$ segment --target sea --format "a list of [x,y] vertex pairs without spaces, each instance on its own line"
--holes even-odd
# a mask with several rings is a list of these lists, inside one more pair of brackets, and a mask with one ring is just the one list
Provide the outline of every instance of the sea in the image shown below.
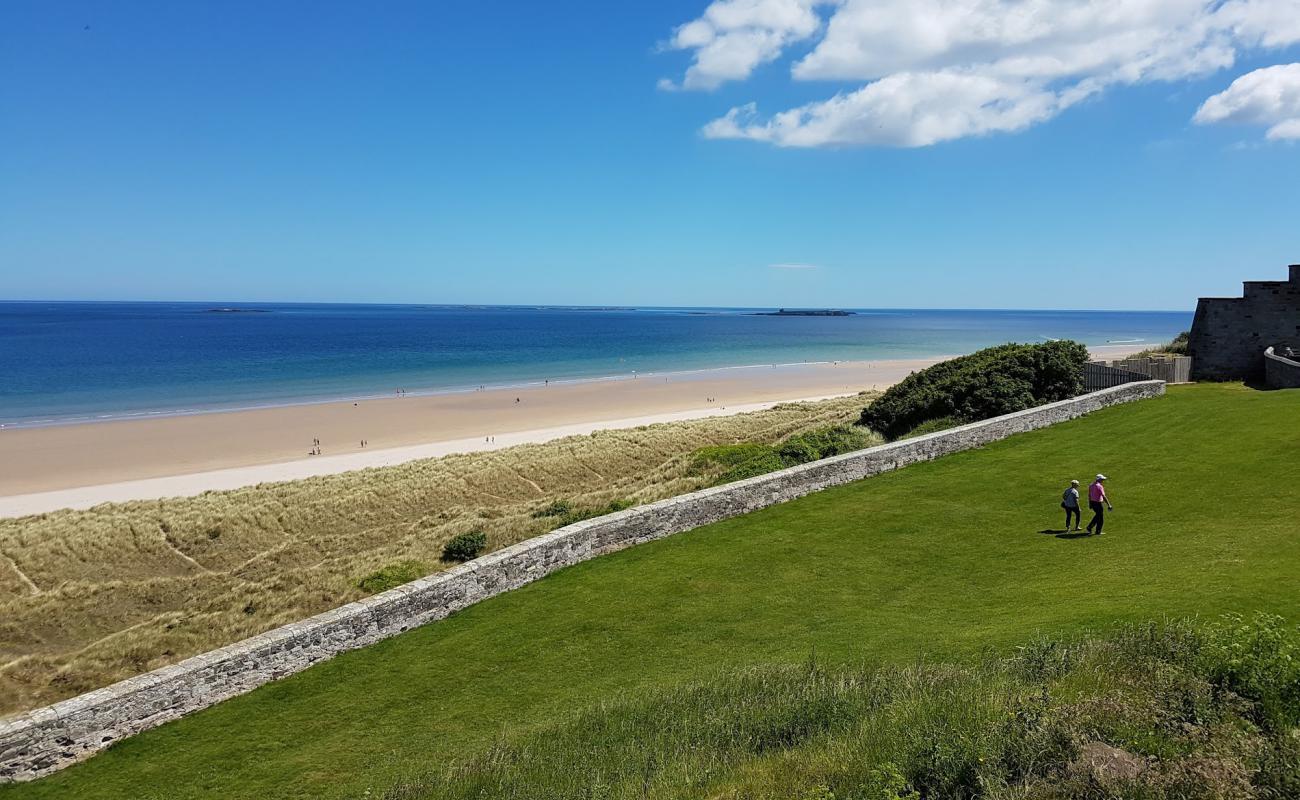
[[848,316],[769,316],[770,309],[712,308],[655,308],[131,302],[23,302],[0,302],[0,425],[31,426],[365,398],[527,385],[543,382],[617,379],[630,376],[762,365],[923,357],[966,353],[992,344],[1072,339],[1088,345],[1157,344],[1190,327],[1191,312],[861,309]]

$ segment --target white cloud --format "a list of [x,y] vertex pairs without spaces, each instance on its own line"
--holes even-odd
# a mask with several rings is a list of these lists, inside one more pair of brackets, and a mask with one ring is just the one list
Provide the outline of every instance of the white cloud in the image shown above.
[[714,0],[701,17],[678,27],[667,44],[667,48],[694,51],[694,61],[685,74],[680,86],[690,89],[713,89],[725,82],[746,79],[757,66],[776,59],[787,45],[809,37],[817,31],[821,21],[812,9],[826,0]]
[[699,18],[678,28],[671,46],[696,54],[680,87],[709,88],[749,77],[758,65],[774,61],[799,42],[811,41],[810,49],[791,65],[792,78],[802,81],[858,81],[859,87],[762,119],[753,103],[734,108],[704,127],[706,137],[747,138],[788,146],[855,145],[921,146],[966,136],[1021,130],[1054,117],[1063,110],[1114,85],[1189,79],[1231,66],[1241,51],[1300,43],[1300,0],[834,0],[715,0]]
[[773,269],[790,270],[815,270],[820,268],[816,265],[793,263],[780,263],[768,265]]
[[732,109],[723,117],[705,125],[704,135],[711,138],[746,138],[787,146],[854,145],[922,146],[970,135],[1020,130],[1057,114],[1064,100],[1027,82],[1002,80],[986,76],[949,72],[893,74],[851,93],[776,114],[769,121],[756,120],[757,112],[753,105]]
[[1266,132],[1266,138],[1275,140],[1300,139],[1300,62],[1259,69],[1237,78],[1226,90],[1207,99],[1197,111],[1194,120],[1197,124],[1237,123],[1269,126]]

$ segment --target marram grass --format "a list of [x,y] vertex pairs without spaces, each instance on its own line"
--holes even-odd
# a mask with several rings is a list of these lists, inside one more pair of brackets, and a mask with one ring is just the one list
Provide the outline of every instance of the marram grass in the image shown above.
[[[487,453],[450,456],[388,467],[169,500],[102,505],[92,509],[0,520],[0,716],[63,699],[307,617],[392,586],[395,576],[414,578],[413,564],[445,569],[444,547],[458,536],[482,531],[489,552],[585,517],[698,489],[716,480],[720,470],[700,470],[691,456],[698,448],[751,441],[768,445],[815,428],[847,423],[859,413],[866,396],[820,402],[791,404],[748,414],[614,430]],[[558,501],[568,510],[558,516],[537,513]]]

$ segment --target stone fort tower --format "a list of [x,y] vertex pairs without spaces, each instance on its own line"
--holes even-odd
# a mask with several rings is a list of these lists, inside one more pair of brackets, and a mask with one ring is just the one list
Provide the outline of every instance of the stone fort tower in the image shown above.
[[1300,346],[1300,264],[1289,266],[1289,281],[1245,281],[1241,298],[1199,298],[1187,350],[1192,357],[1192,379],[1197,380],[1261,379],[1264,372],[1264,349],[1281,344]]

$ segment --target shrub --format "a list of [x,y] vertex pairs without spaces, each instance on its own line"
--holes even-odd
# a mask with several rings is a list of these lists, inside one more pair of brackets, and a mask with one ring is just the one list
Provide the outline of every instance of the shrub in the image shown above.
[[1055,341],[1042,344],[1006,344],[940,363],[911,375],[891,388],[862,412],[859,423],[891,439],[895,439],[929,421],[948,418],[968,423],[1075,396],[1082,390],[1082,368],[1089,358],[1086,347],[1073,341]]
[[456,535],[445,544],[442,555],[443,561],[465,562],[477,557],[486,548],[486,535],[481,529],[468,532]]
[[414,560],[405,560],[384,567],[359,580],[356,586],[369,594],[375,594],[410,582],[427,575],[430,571],[424,563]]
[[783,463],[787,466],[791,466],[862,449],[871,444],[871,437],[865,431],[848,426],[832,426],[811,431],[793,436],[785,440],[777,449]]

